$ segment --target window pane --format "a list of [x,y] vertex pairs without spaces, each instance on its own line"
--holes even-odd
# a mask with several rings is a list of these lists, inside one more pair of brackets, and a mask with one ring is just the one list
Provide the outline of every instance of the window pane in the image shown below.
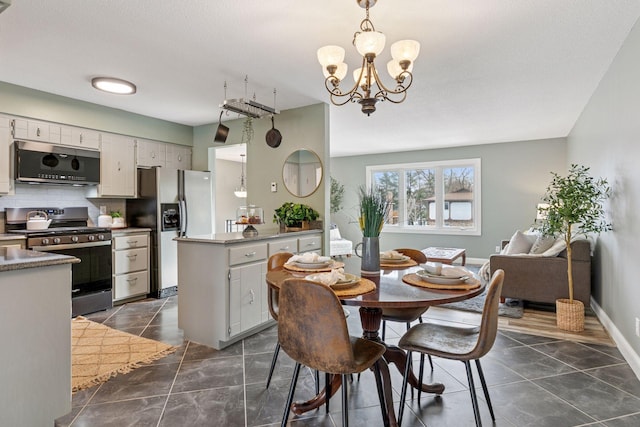
[[399,173],[396,171],[379,171],[373,173],[373,185],[378,188],[383,192],[387,202],[391,204],[389,216],[385,222],[387,224],[398,224],[398,213],[399,205],[398,201],[399,189]]
[[432,206],[435,201],[435,169],[415,169],[413,170],[407,170],[405,174],[406,188],[406,211],[407,225],[415,225],[420,226],[433,225],[435,222],[435,214],[432,218],[431,213]]
[[456,227],[472,227],[474,224],[473,211],[473,204],[474,196],[473,192],[474,186],[474,168],[470,166],[467,167],[443,168],[444,195],[445,199],[443,217],[445,226]]

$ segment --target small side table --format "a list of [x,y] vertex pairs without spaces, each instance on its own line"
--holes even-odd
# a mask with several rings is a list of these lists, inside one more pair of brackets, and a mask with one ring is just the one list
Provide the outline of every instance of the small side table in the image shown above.
[[465,265],[466,261],[466,256],[465,249],[457,248],[428,247],[422,251],[426,256],[429,261],[434,262],[438,262],[451,265],[455,260],[461,257],[461,261],[463,266]]

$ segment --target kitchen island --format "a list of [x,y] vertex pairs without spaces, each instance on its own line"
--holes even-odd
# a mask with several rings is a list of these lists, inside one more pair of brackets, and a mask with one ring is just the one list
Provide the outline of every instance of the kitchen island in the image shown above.
[[26,250],[14,247],[0,247],[0,290],[3,296],[0,306],[0,336],[4,345],[0,354],[0,364],[3,368],[0,372],[0,426],[52,426],[55,419],[71,411],[71,264],[80,261],[75,257]]
[[274,324],[269,314],[266,275],[268,257],[278,252],[298,253],[313,251],[322,253],[322,230],[307,230],[297,232],[264,234],[246,238],[240,233],[226,233],[176,238],[178,245],[178,325],[184,332],[184,338],[218,349],[225,347]]

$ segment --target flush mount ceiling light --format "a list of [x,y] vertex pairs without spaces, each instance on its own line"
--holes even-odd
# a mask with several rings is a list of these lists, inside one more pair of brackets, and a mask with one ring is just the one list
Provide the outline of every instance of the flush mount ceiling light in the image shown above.
[[92,86],[96,89],[115,94],[122,94],[126,95],[131,94],[135,94],[137,89],[135,85],[132,83],[122,79],[106,77],[96,77],[91,80]]
[[[375,103],[387,100],[393,103],[402,103],[406,98],[406,92],[413,80],[412,72],[413,64],[419,53],[420,45],[416,40],[402,40],[395,43],[391,46],[391,54],[393,59],[387,63],[387,70],[396,83],[395,89],[389,89],[382,83],[374,63],[375,58],[383,51],[386,37],[383,33],[376,31],[369,17],[369,8],[374,6],[377,0],[356,0],[361,7],[366,9],[366,15],[360,24],[360,31],[354,33],[353,44],[362,57],[362,66],[353,72],[355,84],[349,91],[343,92],[339,86],[347,73],[347,65],[344,61],[345,51],[342,47],[329,45],[318,49],[317,55],[325,76],[325,86],[330,95],[330,99],[333,104],[339,106],[343,105],[350,101],[359,103],[363,113],[369,115],[376,110]],[[377,88],[377,93],[372,91],[374,83]],[[342,101],[343,96],[347,98]]]
[[241,198],[246,198],[247,196],[247,191],[245,186],[244,169],[244,160],[245,154],[240,154],[241,158],[241,183],[240,188],[235,190],[234,193],[236,197]]

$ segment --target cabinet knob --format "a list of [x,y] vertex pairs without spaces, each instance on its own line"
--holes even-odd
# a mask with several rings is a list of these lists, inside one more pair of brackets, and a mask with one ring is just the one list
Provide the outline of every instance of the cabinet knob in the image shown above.
[[257,254],[256,253],[254,250],[253,252],[247,253],[245,253],[245,257],[249,257],[247,258],[253,257]]
[[253,304],[255,299],[255,294],[253,290],[254,289],[250,289],[250,295],[251,297],[250,304]]
[[137,256],[137,254],[130,254],[126,255],[127,257],[127,258],[131,259],[135,259]]
[[129,283],[133,283],[132,282],[134,283],[137,282],[138,278],[139,277],[135,277],[133,278],[129,278],[125,280]]

